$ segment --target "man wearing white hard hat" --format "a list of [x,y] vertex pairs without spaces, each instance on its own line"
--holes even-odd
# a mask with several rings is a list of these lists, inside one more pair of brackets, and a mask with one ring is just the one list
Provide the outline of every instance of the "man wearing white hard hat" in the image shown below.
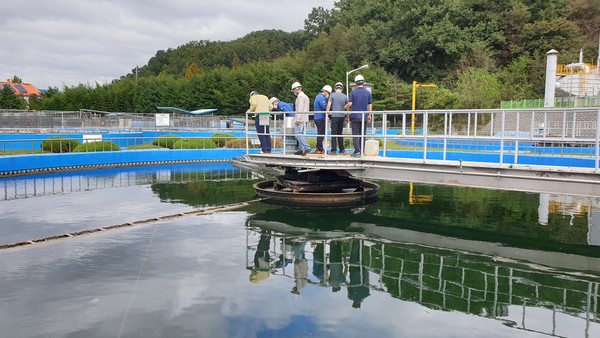
[[346,105],[345,109],[351,109],[350,119],[353,137],[354,150],[353,157],[361,157],[364,141],[364,137],[366,134],[367,122],[371,121],[372,101],[372,97],[371,92],[364,87],[365,81],[364,77],[360,74],[355,77],[356,88],[350,93],[349,101]]
[[329,96],[326,112],[330,112],[331,126],[331,132],[332,136],[331,141],[331,149],[329,154],[336,155],[339,147],[339,154],[345,154],[345,148],[343,136],[342,137],[344,125],[346,118],[345,106],[348,102],[347,95],[343,94],[344,86],[341,82],[337,82],[334,86],[335,92]]
[[293,92],[296,97],[295,105],[296,113],[294,117],[295,136],[299,142],[298,151],[293,154],[304,156],[310,153],[311,149],[307,142],[306,142],[304,134],[305,130],[305,125],[309,118],[308,113],[310,111],[309,107],[310,103],[308,96],[302,91],[302,85],[298,82],[294,82],[291,87]]
[[256,113],[254,117],[257,134],[261,145],[261,153],[271,153],[272,147],[269,126],[269,119],[270,115],[269,113],[273,107],[267,96],[261,95],[255,91],[251,91],[249,101],[250,107],[248,112],[254,112]]
[[315,113],[314,116],[314,122],[317,128],[316,153],[319,154],[324,154],[323,142],[325,133],[325,123],[327,103],[328,97],[330,96],[332,89],[330,85],[324,85],[319,94],[315,97],[314,108]]

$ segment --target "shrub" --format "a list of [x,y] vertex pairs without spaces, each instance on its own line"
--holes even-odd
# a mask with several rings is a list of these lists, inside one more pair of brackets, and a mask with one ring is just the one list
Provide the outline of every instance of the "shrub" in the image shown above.
[[45,152],[58,153],[65,153],[73,151],[76,147],[80,144],[78,140],[58,136],[56,137],[51,137],[47,139],[42,141],[42,148]]
[[208,149],[217,148],[217,146],[213,140],[205,138],[182,138],[182,139],[173,144],[173,149]]
[[154,140],[152,144],[155,145],[167,148],[172,149],[174,148],[174,144],[182,139],[180,136],[174,135],[172,135],[168,134],[170,135],[165,135],[157,138]]
[[[230,148],[246,148],[246,140],[244,139],[239,139],[235,138],[237,139],[231,139],[226,141],[225,147]],[[272,136],[272,147],[275,148],[281,148],[282,146],[282,142],[281,138],[273,138]],[[257,144],[252,144],[251,140],[248,144],[249,148],[260,148],[260,144],[256,143]]]
[[91,142],[79,144],[72,152],[91,152],[112,151],[119,151],[120,147],[114,143],[110,141],[100,141],[96,142]]
[[[230,148],[245,148],[246,146],[246,140],[244,139],[231,139],[226,141],[225,147]],[[250,148],[260,148],[260,144],[252,144],[250,141],[248,145],[249,147]]]
[[214,142],[218,148],[226,147],[228,141],[236,138],[234,135],[225,133],[215,133],[209,138],[214,141]]

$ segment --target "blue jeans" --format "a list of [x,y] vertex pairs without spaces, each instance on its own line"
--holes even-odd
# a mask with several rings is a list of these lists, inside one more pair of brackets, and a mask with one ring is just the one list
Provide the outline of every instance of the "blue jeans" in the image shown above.
[[305,123],[303,122],[299,124],[295,124],[295,136],[299,143],[299,151],[301,151],[310,150],[310,146],[308,144],[305,139],[304,133]]

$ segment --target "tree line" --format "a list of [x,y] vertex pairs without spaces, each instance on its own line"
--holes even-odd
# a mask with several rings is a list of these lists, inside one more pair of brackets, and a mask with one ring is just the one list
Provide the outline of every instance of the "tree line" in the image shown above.
[[[38,101],[30,102],[30,109],[67,110],[89,109],[118,112],[153,113],[157,106],[173,106],[189,110],[204,108],[217,108],[221,114],[237,114],[247,110],[249,92],[255,90],[266,95],[279,97],[282,101],[293,102],[294,98],[289,87],[294,81],[300,81],[308,95],[315,95],[323,85],[345,80],[346,71],[368,63],[369,68],[360,72],[373,86],[374,110],[402,110],[411,108],[412,81],[436,83],[438,88],[419,91],[417,109],[497,108],[500,101],[543,97],[546,52],[551,49],[560,50],[559,63],[577,62],[580,48],[584,48],[586,63],[595,58],[600,22],[600,0],[510,0],[504,1],[468,0],[338,0],[332,9],[314,8],[305,20],[304,30],[289,33],[278,30],[257,31],[233,41],[193,41],[174,49],[160,50],[144,65],[108,84],[78,85],[62,89],[52,88]],[[6,90],[0,93],[0,107],[7,108],[5,101]]]

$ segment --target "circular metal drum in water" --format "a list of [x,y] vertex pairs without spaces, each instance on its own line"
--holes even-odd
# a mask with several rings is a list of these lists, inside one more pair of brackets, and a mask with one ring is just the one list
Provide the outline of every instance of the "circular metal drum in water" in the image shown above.
[[346,189],[339,192],[296,192],[288,188],[283,188],[275,181],[264,181],[254,184],[253,186],[258,196],[262,198],[267,198],[271,201],[279,203],[318,206],[333,206],[348,205],[375,200],[380,186],[371,182],[364,181],[360,182],[360,187],[353,189]]

